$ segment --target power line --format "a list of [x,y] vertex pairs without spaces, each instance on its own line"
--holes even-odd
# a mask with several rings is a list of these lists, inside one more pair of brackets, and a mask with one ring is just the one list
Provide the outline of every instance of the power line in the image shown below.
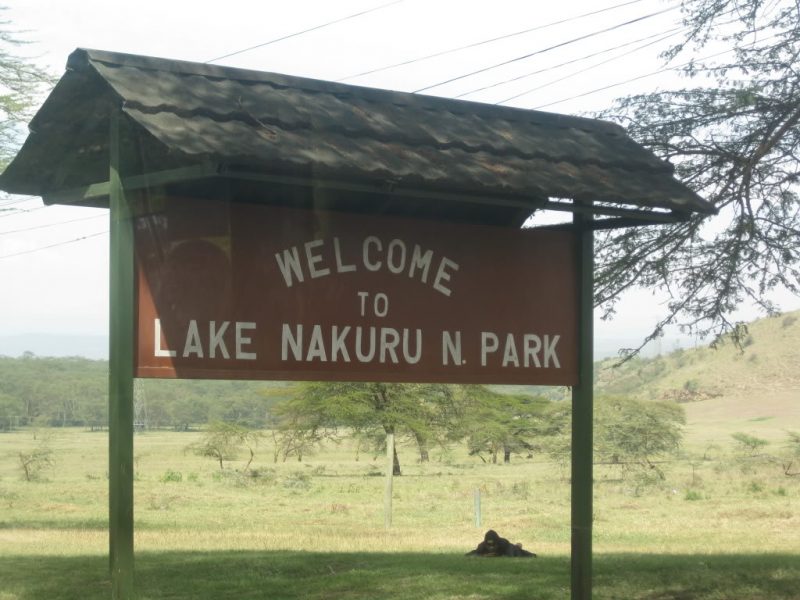
[[377,11],[387,7],[393,5],[403,2],[405,0],[393,0],[393,1],[356,13],[328,22],[297,32],[240,50],[211,59],[205,62],[211,63],[269,45],[305,34],[314,31]]
[[35,226],[14,230],[0,232],[0,236],[19,233],[41,229],[77,222],[87,220],[103,217],[107,217],[106,213],[89,216],[53,223]]
[[590,66],[576,71],[533,88],[496,102],[495,104],[502,104],[545,88],[600,66],[614,61],[639,51],[655,44],[660,43],[678,34],[682,29],[676,28],[666,35],[663,35],[659,38],[616,56],[601,61]]
[[587,39],[654,17],[679,8],[677,5],[669,8],[646,15],[600,30],[595,31],[533,52],[528,54],[511,59],[468,73],[434,84],[416,90],[412,93],[419,93],[478,74],[541,54]]
[[5,255],[0,255],[0,259],[9,258],[32,253],[61,246],[78,242],[109,233],[107,231],[103,231],[70,240],[49,245]]
[[46,206],[41,206],[29,209],[23,209],[17,208],[6,214],[0,214],[0,219],[9,217],[16,216],[23,214],[27,214],[50,207],[46,205],[44,205]]
[[412,64],[439,57],[464,50],[473,48],[536,31],[573,21],[644,1],[645,0],[630,0],[625,2],[601,9],[589,12],[519,31],[493,38],[438,52],[432,54],[377,68],[344,77],[336,80],[340,82]]
[[10,206],[30,201],[37,199],[34,197],[26,197],[28,198],[16,199],[12,198],[5,200],[0,200],[0,210]]
[[[689,61],[672,67],[665,67],[655,71],[635,77],[619,82],[611,84],[582,93],[534,107],[531,110],[538,110],[547,107],[590,95],[646,78],[671,71],[675,71],[686,67],[690,65],[736,51],[734,48]],[[760,41],[762,42],[778,36],[773,36]],[[755,41],[750,45],[755,45]]]
[[[542,68],[535,71],[474,89],[455,96],[453,98],[461,98],[482,91],[524,79],[553,70],[572,64],[580,62],[644,41],[650,40],[659,36],[663,36],[665,32],[659,32],[654,34],[628,42],[590,54],[586,55],[557,64]],[[630,51],[617,56],[609,60],[613,60],[639,50],[652,44],[647,44]],[[675,28],[666,32],[672,35],[682,29],[680,28]],[[658,43],[670,35],[657,40],[652,43]]]

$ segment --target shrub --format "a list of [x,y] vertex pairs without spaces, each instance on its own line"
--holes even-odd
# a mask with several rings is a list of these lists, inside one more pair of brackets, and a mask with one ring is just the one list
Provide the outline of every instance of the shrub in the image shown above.
[[529,493],[530,489],[530,482],[526,481],[514,482],[510,490],[512,494],[521,498],[524,499],[528,498]]
[[750,456],[754,456],[758,451],[769,443],[768,441],[742,432],[737,432],[730,435],[738,444],[739,449]]
[[24,479],[29,482],[39,480],[44,472],[55,465],[55,460],[53,456],[53,451],[42,442],[38,447],[28,451],[20,451],[18,454],[19,463],[23,473]]
[[163,483],[167,483],[172,482],[177,483],[181,482],[183,478],[181,472],[170,470],[168,470],[163,473],[159,479]]
[[305,473],[299,471],[295,471],[284,478],[282,483],[285,488],[296,490],[307,490],[311,488],[311,476]]
[[684,499],[687,501],[695,501],[702,500],[703,498],[702,494],[694,490],[687,490]]

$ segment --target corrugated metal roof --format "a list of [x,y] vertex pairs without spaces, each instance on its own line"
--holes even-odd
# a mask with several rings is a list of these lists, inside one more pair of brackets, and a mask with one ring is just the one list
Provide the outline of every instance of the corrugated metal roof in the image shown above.
[[108,167],[108,114],[115,102],[143,130],[139,140],[148,168],[176,168],[205,161],[259,173],[383,185],[422,193],[426,191],[528,200],[531,206],[550,197],[667,209],[680,212],[713,212],[714,208],[672,177],[672,167],[630,139],[621,127],[600,121],[557,114],[381,90],[261,72],[91,50],[77,50],[69,57],[67,71],[31,123],[31,134],[17,157],[0,177],[0,187],[14,193],[43,195],[107,180]]

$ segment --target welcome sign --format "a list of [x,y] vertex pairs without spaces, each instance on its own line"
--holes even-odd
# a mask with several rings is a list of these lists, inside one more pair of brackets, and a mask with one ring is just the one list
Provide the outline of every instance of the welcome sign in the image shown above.
[[571,385],[577,382],[577,293],[574,237],[570,232],[523,230],[216,201],[169,198],[157,210],[136,217],[136,250],[138,277],[137,376],[228,379],[327,380]]

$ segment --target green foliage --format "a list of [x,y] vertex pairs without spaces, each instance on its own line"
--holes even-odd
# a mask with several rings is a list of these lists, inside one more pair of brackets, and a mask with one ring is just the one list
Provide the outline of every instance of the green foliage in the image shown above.
[[181,471],[168,470],[163,473],[159,479],[163,483],[178,483],[182,482],[183,478]]
[[77,425],[98,426],[107,422],[107,362],[74,357],[64,358],[38,358],[30,355],[19,359],[0,357],[0,422],[15,422],[20,426],[36,424],[51,426],[72,426]]
[[741,432],[737,432],[730,435],[737,443],[738,450],[748,456],[754,456],[762,449],[769,444],[768,440],[763,439]]
[[800,458],[800,432],[788,431],[786,433],[787,437],[786,446],[790,455],[795,457]]
[[240,425],[218,421],[210,424],[199,441],[190,447],[197,455],[212,458],[218,462],[220,470],[224,470],[224,461],[235,459],[241,450],[247,449],[249,453],[249,459],[242,471],[247,471],[255,455],[255,448],[261,436],[260,432],[254,431]]
[[476,455],[485,461],[485,454],[493,464],[498,462],[498,456],[502,453],[504,463],[509,463],[513,453],[530,453],[537,449],[536,439],[543,428],[544,413],[550,402],[544,398],[515,394],[501,394],[483,386],[466,386],[461,388],[465,402],[464,417],[454,433],[456,437],[466,437],[470,454]]
[[[77,357],[53,358],[28,354],[20,358],[0,357],[0,431],[35,424],[53,427],[79,426],[102,430],[107,424],[108,362]],[[256,429],[269,425],[271,408],[290,393],[284,385],[264,382],[167,380],[140,380],[140,398],[143,403],[142,429],[170,428],[183,432],[211,421],[231,421]]]
[[[24,129],[33,114],[33,110],[38,104],[41,97],[54,81],[50,75],[35,65],[31,59],[20,55],[20,50],[28,43],[18,37],[18,32],[13,31],[10,21],[0,19],[0,86],[3,90],[0,94],[0,172],[4,169],[12,157],[16,154]],[[0,7],[1,12],[7,7]]]
[[[283,402],[276,410],[280,431],[276,439],[276,457],[295,454],[299,457],[324,438],[336,438],[342,430],[370,442],[378,449],[387,434],[405,435],[416,443],[422,462],[428,461],[429,446],[443,443],[449,439],[453,424],[460,414],[459,397],[450,386],[431,384],[395,384],[375,383],[317,382],[303,385],[299,393]],[[394,475],[401,474],[399,460],[395,451]]]
[[660,479],[664,478],[662,470],[654,461],[676,452],[680,447],[682,439],[682,427],[685,423],[685,413],[680,405],[670,402],[647,402],[619,396],[598,398],[595,416],[595,450],[596,458],[602,461],[619,464],[623,467],[623,471],[640,471],[637,476],[641,479],[641,470],[652,472]]
[[17,455],[24,479],[29,482],[41,479],[44,472],[54,467],[55,461],[53,450],[49,446],[48,441],[45,439],[40,441],[38,445],[31,449],[19,451]]
[[762,484],[756,481],[752,481],[748,484],[747,488],[750,493],[757,494],[763,492],[764,489]]
[[731,316],[745,300],[755,302],[769,315],[778,311],[767,299],[768,292],[782,287],[800,293],[800,221],[797,164],[800,142],[800,72],[795,68],[800,50],[800,16],[794,0],[688,0],[680,4],[685,38],[665,53],[665,59],[681,60],[681,69],[694,86],[621,98],[615,107],[597,116],[621,122],[635,139],[676,166],[676,176],[717,207],[720,214],[656,228],[629,228],[600,233],[597,246],[596,302],[610,315],[621,292],[633,286],[665,291],[669,298],[665,317],[657,321],[645,342],[659,337],[667,324],[680,323],[690,331],[717,336],[730,332],[740,344],[748,332]]
[[310,489],[312,484],[312,479],[310,474],[299,471],[294,471],[284,478],[282,482],[282,486],[288,489],[300,491],[306,491]]
[[685,501],[696,501],[704,499],[701,493],[694,490],[687,490],[684,497]]

